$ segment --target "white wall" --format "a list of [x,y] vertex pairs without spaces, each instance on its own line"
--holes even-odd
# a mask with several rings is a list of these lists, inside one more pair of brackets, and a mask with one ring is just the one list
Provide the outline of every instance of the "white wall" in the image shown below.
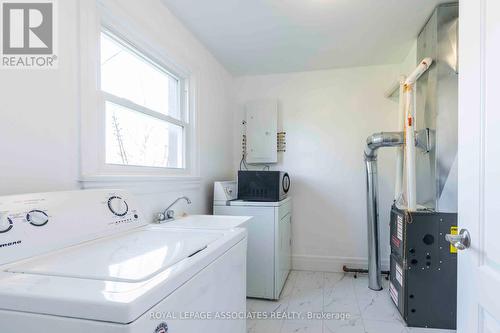
[[[291,195],[293,199],[293,242],[294,268],[339,271],[344,263],[356,266],[365,266],[367,254],[366,217],[366,189],[363,153],[366,138],[376,131],[397,131],[397,103],[384,97],[386,91],[400,75],[402,65],[388,65],[272,75],[249,76],[238,78],[235,85],[237,93],[238,113],[235,119],[235,137],[239,137],[245,102],[254,99],[276,98],[279,102],[279,129],[286,132],[286,153],[280,153],[280,163],[272,168],[290,172],[292,182]],[[395,153],[393,149],[382,149],[379,153],[379,176],[381,239],[383,263],[387,264],[389,257],[389,212],[393,197],[395,165]],[[241,156],[241,147],[238,142],[235,146],[235,164],[237,169]]]
[[[132,23],[165,49],[173,60],[193,71],[199,81],[198,98],[201,185],[165,186],[142,186],[133,188],[141,197],[145,213],[150,216],[178,195],[187,194],[193,199],[192,207],[180,206],[178,210],[201,213],[210,212],[212,181],[234,178],[234,166],[240,159],[240,140],[232,141],[234,127],[238,139],[241,106],[246,100],[267,97],[280,99],[281,128],[287,131],[287,150],[277,168],[289,171],[292,177],[292,195],[294,199],[294,250],[296,264],[320,265],[319,269],[328,269],[342,262],[362,263],[366,256],[365,179],[362,156],[365,137],[376,131],[396,129],[396,103],[383,97],[385,91],[400,74],[399,66],[382,66],[239,78],[235,81],[196,38],[157,0],[115,0]],[[0,157],[0,195],[80,188],[79,133],[79,107],[78,38],[78,0],[59,1],[59,68],[55,70],[2,70],[0,77]],[[394,153],[388,149],[380,152],[380,167],[381,219],[383,230],[382,244],[387,244],[387,217],[393,189]],[[239,107],[232,107],[235,91]],[[410,58],[405,61],[407,68],[412,64]],[[233,113],[236,109],[237,115],[233,122]]]
[[[3,94],[0,103],[0,195],[33,192],[75,189],[80,188],[79,153],[79,78],[78,67],[79,41],[77,21],[79,17],[77,0],[58,1],[59,13],[59,68],[55,70],[2,70],[0,77],[0,88]],[[140,194],[146,214],[150,216],[180,194],[188,194],[193,200],[193,205],[188,208],[190,212],[210,212],[211,200],[210,196],[213,180],[226,178],[232,174],[232,77],[194,36],[157,0],[147,0],[143,1],[123,0],[116,1],[106,0],[109,4],[117,4],[133,25],[169,52],[168,56],[180,65],[192,70],[198,81],[198,103],[197,108],[199,125],[201,186],[170,186],[150,188],[146,185],[134,190]]]

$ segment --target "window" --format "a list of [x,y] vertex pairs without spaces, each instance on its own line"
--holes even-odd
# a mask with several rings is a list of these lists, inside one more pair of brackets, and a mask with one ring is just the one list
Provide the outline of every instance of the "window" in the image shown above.
[[105,29],[100,36],[100,88],[104,97],[105,123],[105,164],[110,165],[133,166],[186,169],[186,140],[189,122],[187,108],[187,84],[186,80],[174,74],[165,67],[125,41]]

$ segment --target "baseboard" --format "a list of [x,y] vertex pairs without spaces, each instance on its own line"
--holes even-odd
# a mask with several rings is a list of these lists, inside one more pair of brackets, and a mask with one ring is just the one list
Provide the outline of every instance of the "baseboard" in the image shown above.
[[[303,255],[292,255],[292,268],[295,270],[320,271],[325,272],[343,272],[343,267],[344,265],[350,268],[357,268],[366,269],[368,262],[366,258],[352,257],[319,256]],[[389,260],[387,259],[381,261],[382,270],[389,270]]]

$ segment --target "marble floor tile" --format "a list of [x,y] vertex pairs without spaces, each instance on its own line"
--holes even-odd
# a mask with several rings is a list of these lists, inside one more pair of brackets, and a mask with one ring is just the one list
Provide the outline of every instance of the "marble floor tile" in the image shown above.
[[316,292],[322,293],[323,288],[324,284],[324,272],[319,272],[298,271],[295,278],[294,285],[292,292],[293,295],[302,294],[308,294]]
[[340,298],[330,297],[327,302],[325,298],[324,306],[323,310],[328,313],[345,314],[349,315],[351,317],[362,316],[356,299]]
[[355,316],[360,316],[360,310],[356,298],[352,278],[345,274],[341,273],[325,273],[324,294],[324,312],[347,313],[352,317]]
[[295,278],[294,285],[288,297],[288,311],[305,313],[310,312],[321,312],[323,309],[323,297],[324,273],[320,272],[303,272],[301,271],[296,273]]
[[336,297],[355,298],[354,285],[352,277],[347,274],[343,273],[325,273],[325,277],[324,288],[325,300],[332,296]]
[[323,333],[323,322],[320,320],[303,320],[297,321],[289,320],[285,320],[281,329],[281,333]]
[[[455,331],[414,328],[408,328],[391,299],[389,294],[387,281],[383,280],[384,289],[380,291],[373,291],[369,289],[366,275],[360,275],[355,280],[352,274],[297,271],[292,271],[286,282],[279,301],[272,301],[253,299],[247,299],[247,311],[257,311],[277,314],[281,313],[288,314],[294,313],[297,317],[290,318],[261,320],[251,319],[247,321],[247,333],[382,333],[455,333]],[[329,317],[319,317],[312,319],[307,317],[309,313],[322,314]]]
[[404,322],[398,310],[392,302],[388,292],[381,292],[375,295],[368,293],[365,295],[357,295],[357,299],[358,303],[363,319],[368,320],[372,320],[393,321]]
[[403,323],[396,321],[385,321],[369,320],[363,319],[365,329],[365,333],[408,333],[407,327]]
[[361,317],[357,316],[358,317],[351,317],[347,319],[343,320],[324,320],[323,325],[323,332],[326,333],[365,333],[363,321]]
[[388,287],[380,291],[374,291],[367,288],[368,281],[366,276],[361,276],[354,280],[354,288],[357,300],[363,319],[368,320],[397,321],[402,323],[403,320],[398,310],[392,301]]
[[254,312],[283,312],[288,311],[288,303],[281,299],[277,301],[273,301],[257,299],[247,299],[247,311]]
[[288,306],[288,311],[295,312],[299,312],[305,314],[311,312],[323,312],[323,295],[320,291],[315,293],[310,295],[305,294],[293,295],[290,299]]
[[279,320],[247,320],[247,333],[279,333],[281,330],[283,323],[283,321]]

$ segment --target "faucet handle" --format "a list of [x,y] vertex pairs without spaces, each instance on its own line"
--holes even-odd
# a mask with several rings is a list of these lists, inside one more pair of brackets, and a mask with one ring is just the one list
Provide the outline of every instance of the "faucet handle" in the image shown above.
[[168,219],[172,219],[174,218],[174,214],[175,214],[173,210],[167,210],[166,214],[166,218]]
[[159,213],[156,215],[156,219],[155,219],[157,223],[160,223],[166,220],[165,214],[163,213]]

